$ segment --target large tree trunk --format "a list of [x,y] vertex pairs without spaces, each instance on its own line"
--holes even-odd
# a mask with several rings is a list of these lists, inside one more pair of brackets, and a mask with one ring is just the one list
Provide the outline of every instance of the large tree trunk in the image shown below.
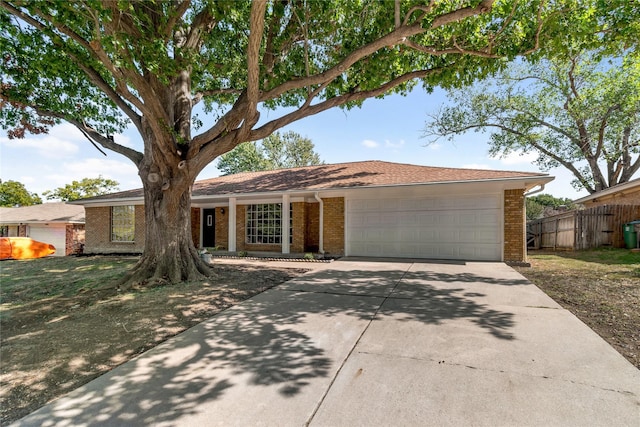
[[145,246],[143,254],[139,261],[118,284],[120,289],[125,289],[135,285],[153,285],[202,280],[213,274],[212,269],[201,260],[191,237],[191,186],[194,180],[188,173],[177,168],[171,171],[172,178],[162,178],[162,174],[154,171],[156,167],[139,169],[144,188],[145,216]]

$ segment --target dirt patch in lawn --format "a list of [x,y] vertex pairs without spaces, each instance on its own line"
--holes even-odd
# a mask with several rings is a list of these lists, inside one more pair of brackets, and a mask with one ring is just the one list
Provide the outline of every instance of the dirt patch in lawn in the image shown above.
[[55,398],[72,390],[169,338],[229,307],[256,294],[308,271],[302,263],[300,268],[282,268],[268,264],[227,264],[216,261],[217,279],[205,282],[189,283],[146,289],[136,289],[123,293],[96,290],[102,285],[120,276],[138,260],[134,257],[67,257],[20,261],[3,261],[0,265],[1,292],[0,297],[0,426],[20,418]]
[[640,254],[624,250],[599,250],[597,251],[563,252],[535,252],[528,254],[532,268],[517,268],[517,270],[540,288],[558,303],[575,315],[596,332],[628,360],[640,369]]

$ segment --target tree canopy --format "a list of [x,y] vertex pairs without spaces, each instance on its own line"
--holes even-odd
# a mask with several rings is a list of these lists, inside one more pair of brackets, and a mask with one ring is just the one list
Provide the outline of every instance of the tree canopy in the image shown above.
[[573,173],[575,187],[593,193],[630,180],[640,168],[640,60],[632,51],[621,57],[602,57],[601,52],[592,51],[544,60],[534,64],[514,64],[497,78],[477,84],[474,90],[457,91],[453,93],[454,106],[441,109],[427,124],[427,135],[437,137],[458,135],[471,130],[492,132],[490,138],[490,155],[503,156],[513,152],[534,152],[538,154],[537,163],[544,171],[560,165]]
[[119,183],[114,180],[103,178],[101,175],[96,178],[84,178],[79,181],[75,180],[71,183],[53,190],[46,191],[42,193],[48,200],[74,201],[83,198],[97,196],[117,191]]
[[29,192],[23,184],[17,181],[4,181],[0,180],[0,206],[5,207],[28,206],[42,203],[41,199],[37,194]]
[[526,197],[526,216],[528,220],[542,218],[546,208],[551,208],[555,210],[565,206],[568,209],[573,209],[575,206],[572,200],[565,198],[557,198],[549,194],[543,194]]
[[231,151],[219,157],[216,167],[225,175],[251,171],[260,171],[316,165],[323,164],[318,153],[314,152],[314,145],[312,141],[294,132],[290,131],[285,133],[276,132],[261,141],[253,143],[245,143],[238,146]]
[[[219,156],[243,142],[260,140],[293,122],[335,107],[352,108],[368,98],[407,92],[420,83],[428,91],[437,86],[459,88],[500,69],[518,55],[536,52],[542,47],[566,44],[568,39],[584,38],[586,44],[621,37],[615,25],[635,10],[623,1],[578,0],[532,1],[499,0],[377,1],[328,0],[324,1],[188,1],[42,1],[0,0],[0,49],[3,67],[0,88],[0,123],[9,130],[9,137],[21,137],[27,132],[42,132],[63,120],[75,125],[92,144],[124,155],[138,167],[145,195],[145,253],[125,283],[195,280],[211,272],[199,258],[190,236],[190,188],[201,170]],[[135,148],[117,143],[112,136],[127,126],[137,129],[143,144]],[[269,116],[260,112],[279,107],[286,107]]]

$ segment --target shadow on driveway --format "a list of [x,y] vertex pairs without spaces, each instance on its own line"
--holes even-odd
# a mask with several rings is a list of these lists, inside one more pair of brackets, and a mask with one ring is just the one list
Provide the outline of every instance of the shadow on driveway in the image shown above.
[[[469,286],[456,286],[457,283],[485,283],[493,285],[522,285],[522,278],[496,284],[496,279],[469,274],[449,274],[429,270],[428,264],[422,271],[409,271],[410,264],[386,264],[379,268],[348,270],[325,269],[302,276],[244,302],[187,331],[21,420],[16,425],[64,426],[71,425],[185,425],[186,420],[210,414],[207,425],[241,424],[259,420],[264,424],[299,425],[310,417],[338,371],[372,320],[385,314],[380,307],[392,298],[393,315],[403,320],[435,325],[454,319],[467,319],[482,331],[502,340],[515,340],[510,330],[514,326],[513,313],[490,308],[481,302],[484,292],[469,291]],[[416,305],[414,300],[424,300],[425,304]],[[223,418],[234,413],[233,419]],[[335,268],[347,268],[336,263]],[[445,282],[445,287],[434,285]]]

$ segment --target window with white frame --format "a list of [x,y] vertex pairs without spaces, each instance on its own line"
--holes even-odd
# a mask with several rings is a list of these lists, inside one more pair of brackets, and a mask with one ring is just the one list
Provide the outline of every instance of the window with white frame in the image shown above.
[[[262,204],[248,205],[246,212],[246,243],[251,244],[282,244],[282,203],[272,203],[270,204]],[[293,230],[292,229],[292,206],[290,203],[290,220],[289,227],[290,243],[292,243]]]
[[135,237],[135,206],[131,205],[126,206],[112,206],[111,215],[111,242],[133,242]]

